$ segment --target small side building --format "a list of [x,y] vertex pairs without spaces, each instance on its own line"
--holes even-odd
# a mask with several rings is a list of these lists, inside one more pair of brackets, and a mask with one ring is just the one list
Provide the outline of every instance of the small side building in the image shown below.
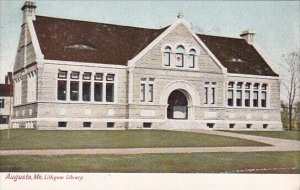
[[6,74],[5,80],[5,84],[0,84],[0,129],[6,129],[8,128],[9,118],[10,113],[12,113],[12,105],[13,95],[12,78],[12,74],[10,71],[7,76]]

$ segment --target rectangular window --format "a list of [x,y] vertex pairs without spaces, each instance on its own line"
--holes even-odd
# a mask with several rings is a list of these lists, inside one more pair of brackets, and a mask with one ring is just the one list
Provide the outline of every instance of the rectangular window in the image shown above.
[[143,128],[151,128],[152,124],[152,123],[145,122],[147,123],[143,123]]
[[250,107],[250,91],[245,91],[245,105],[246,107]]
[[268,124],[263,124],[263,129],[267,129],[268,128]]
[[113,128],[115,124],[114,122],[107,122],[107,128]]
[[170,52],[164,52],[164,65],[166,66],[170,66],[170,62],[171,54]]
[[107,74],[106,79],[106,81],[114,81],[114,74]]
[[261,105],[262,107],[266,107],[266,97],[267,95],[265,91],[262,91],[261,94]]
[[208,87],[205,87],[205,100],[204,104],[208,104]]
[[190,68],[194,68],[195,66],[195,55],[194,54],[190,54],[188,57],[189,61],[189,63],[188,67]]
[[71,74],[70,78],[73,79],[79,79],[79,74],[81,73],[77,72],[73,72],[75,71],[71,72]]
[[267,90],[267,84],[262,84],[261,89],[262,90]]
[[236,93],[236,106],[242,106],[242,91],[241,90],[237,90]]
[[258,91],[254,91],[253,94],[253,105],[254,107],[258,107]]
[[99,83],[94,83],[94,100],[98,102],[102,102],[103,85],[104,84],[97,82]]
[[0,115],[0,124],[8,124],[8,116],[6,115]]
[[67,127],[67,122],[58,122],[58,127],[62,127],[63,128]]
[[84,72],[82,78],[85,80],[91,80],[91,73],[89,72]]
[[259,86],[259,85],[260,84],[256,83],[252,86],[254,87],[252,88],[257,90]]
[[153,102],[153,84],[149,84],[149,102]]
[[181,53],[176,53],[176,66],[179,67],[183,67],[184,63],[184,55]]
[[91,122],[83,122],[83,127],[86,128],[90,128],[91,126]]
[[82,100],[85,101],[90,101],[91,95],[91,83],[89,82],[83,82],[82,85]]
[[228,106],[233,106],[233,90],[228,90]]
[[215,124],[213,123],[207,123],[207,127],[209,128],[213,128]]
[[243,84],[242,82],[238,82],[236,87],[237,89],[241,89]]
[[246,124],[246,128],[249,129],[252,127],[252,124]]
[[229,124],[229,128],[234,128],[235,126],[235,124]]
[[0,99],[0,108],[4,108],[5,106],[4,107],[5,100],[4,99]]
[[114,102],[114,84],[112,83],[107,83],[106,86],[106,102]]
[[65,79],[67,78],[67,71],[59,71],[58,74],[58,78]]
[[98,81],[102,81],[103,79],[103,74],[101,73],[96,73],[94,77],[94,80]]
[[212,103],[210,104],[215,104],[215,88],[213,87],[211,88],[212,92]]
[[140,100],[141,102],[145,102],[145,84],[142,83],[140,89],[141,87],[140,92]]
[[234,82],[229,82],[228,84],[228,88],[233,88],[234,84]]
[[71,81],[70,84],[70,100],[74,101],[78,101],[79,99],[79,82],[77,81]]
[[67,81],[58,80],[60,81],[58,81],[57,92],[57,99],[60,100],[66,100],[66,91]]
[[250,89],[250,85],[252,85],[250,83],[246,83],[245,85],[245,89]]

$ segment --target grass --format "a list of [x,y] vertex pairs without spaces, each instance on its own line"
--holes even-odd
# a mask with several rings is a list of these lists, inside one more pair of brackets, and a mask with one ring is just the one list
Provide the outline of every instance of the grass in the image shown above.
[[300,141],[300,131],[229,131],[231,132],[243,134],[253,135],[269,137],[275,138],[286,139],[292,140],[296,140]]
[[0,172],[104,172],[116,172],[121,173],[126,172],[153,173],[151,172],[168,173],[296,173],[300,174],[300,161],[299,163],[300,152],[263,152],[255,153],[201,153],[179,154],[150,154],[128,155],[77,155],[55,156],[2,156],[0,159]]
[[14,129],[10,131],[10,140],[7,140],[7,130],[0,131],[0,149],[4,150],[15,149],[63,149],[96,148],[136,148],[159,147],[216,147],[239,146],[268,146],[263,143],[235,138],[195,133],[170,131],[158,130],[145,130],[99,131],[42,131],[31,129]]

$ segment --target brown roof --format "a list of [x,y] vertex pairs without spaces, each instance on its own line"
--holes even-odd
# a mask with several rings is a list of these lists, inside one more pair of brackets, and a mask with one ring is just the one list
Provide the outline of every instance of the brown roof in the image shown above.
[[[150,29],[133,27],[116,25],[90,22],[47,17],[41,16],[37,16],[34,25],[40,45],[41,50],[45,57],[45,59],[71,61],[84,62],[101,63],[122,65],[126,65],[128,60],[132,59],[141,51],[164,31],[168,27],[161,29]],[[75,48],[73,47],[80,44],[81,48]]]
[[0,96],[4,97],[2,96],[8,97],[9,96],[13,96],[13,89],[9,87],[11,86],[7,84],[0,84]]
[[[34,25],[40,45],[41,50],[45,57],[45,59],[82,62],[102,63],[107,64],[125,65],[141,51],[162,33],[167,27],[160,29],[150,29],[133,27],[82,21],[65,19],[40,16],[36,16],[36,20],[34,21]],[[249,45],[244,39],[221,37],[197,34],[199,37],[218,59],[223,66],[227,68],[229,73],[247,74],[273,76],[278,76],[268,65],[252,45]]]
[[223,37],[217,36],[211,36],[207,35],[197,34],[198,36],[223,65],[223,66],[227,68],[229,74],[230,73],[246,74],[257,75],[274,76],[278,76],[269,66],[261,56],[252,45],[248,44],[244,39]]

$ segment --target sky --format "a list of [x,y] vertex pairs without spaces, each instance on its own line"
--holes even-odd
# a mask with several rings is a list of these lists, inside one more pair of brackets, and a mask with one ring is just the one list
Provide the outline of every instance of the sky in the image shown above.
[[[160,28],[172,24],[176,19],[178,12],[182,12],[186,21],[192,24],[195,31],[207,34],[236,37],[244,30],[250,29],[256,32],[255,41],[269,57],[273,65],[281,71],[284,65],[281,61],[282,54],[294,51],[299,51],[300,45],[300,1],[202,1],[104,1],[96,0],[92,1],[56,0],[35,0],[37,6],[36,13],[38,15],[82,20],[123,25],[151,28]],[[0,0],[0,82],[4,83],[4,77],[8,70],[12,70],[14,62],[21,30],[22,13],[20,9],[25,1],[23,0]]]

